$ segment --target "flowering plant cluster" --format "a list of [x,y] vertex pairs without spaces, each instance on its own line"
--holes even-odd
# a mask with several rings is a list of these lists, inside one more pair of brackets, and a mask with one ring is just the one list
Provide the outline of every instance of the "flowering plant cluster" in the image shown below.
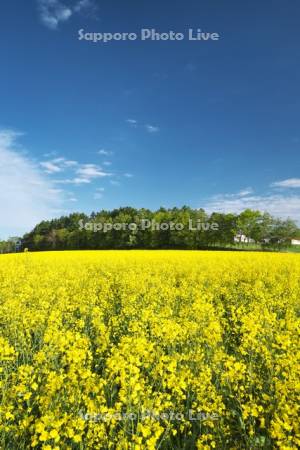
[[[299,336],[300,261],[296,255],[278,254],[172,251],[74,252],[28,253],[16,255],[3,255],[0,259],[0,383],[1,389],[0,412],[0,449],[74,449],[161,450],[174,449],[296,449],[300,447],[299,406],[300,385],[299,380],[300,365]],[[92,417],[109,417],[109,420],[86,420]],[[173,420],[169,414],[172,410],[181,420]]]

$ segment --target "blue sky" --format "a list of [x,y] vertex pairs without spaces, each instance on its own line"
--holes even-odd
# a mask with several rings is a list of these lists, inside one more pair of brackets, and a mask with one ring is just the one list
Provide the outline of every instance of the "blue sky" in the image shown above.
[[[11,0],[2,4],[1,12],[0,129],[0,197],[2,206],[0,238],[29,231],[40,220],[78,211],[88,212],[125,206],[154,208],[187,205],[214,210],[238,212],[247,207],[265,210],[282,217],[291,216],[300,221],[300,127],[300,61],[300,1],[265,0],[253,2],[197,0],[156,2],[83,0]],[[139,35],[136,41],[92,42],[78,39],[80,31],[104,33],[130,32]],[[176,31],[186,35],[182,41],[142,41],[139,37],[142,28],[154,28],[158,32]],[[221,35],[218,41],[190,41],[187,36],[190,28]]]

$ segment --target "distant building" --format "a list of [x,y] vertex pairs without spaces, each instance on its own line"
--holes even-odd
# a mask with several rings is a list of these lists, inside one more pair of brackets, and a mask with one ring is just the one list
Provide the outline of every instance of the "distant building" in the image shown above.
[[[281,239],[277,238],[264,238],[259,242],[262,244],[284,244],[294,246],[300,246],[300,236],[294,238]],[[237,243],[255,243],[254,239],[250,238],[243,234],[238,234],[234,236],[234,242]]]
[[300,237],[296,238],[292,238],[290,241],[291,245],[300,245]]

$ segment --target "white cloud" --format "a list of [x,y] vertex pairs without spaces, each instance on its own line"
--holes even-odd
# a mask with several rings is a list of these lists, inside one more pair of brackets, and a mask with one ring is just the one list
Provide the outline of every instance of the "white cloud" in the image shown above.
[[45,172],[49,174],[58,173],[70,168],[78,166],[78,161],[68,160],[62,157],[60,157],[54,159],[40,162],[40,166],[43,168]]
[[[80,164],[76,161],[70,161],[63,158],[58,158],[53,160],[42,163],[40,163],[45,170],[47,174],[52,174],[66,170],[69,172],[69,177],[62,179],[57,179],[53,180],[53,183],[60,184],[71,184],[78,185],[87,184],[91,183],[94,179],[99,178],[112,176],[112,174],[104,170],[99,166],[95,164]],[[70,175],[70,170],[71,172],[71,178]]]
[[1,214],[0,227],[0,236],[5,239],[10,235],[17,234],[22,234],[29,230],[42,220],[53,216],[53,211],[61,206],[64,200],[62,191],[58,189],[45,177],[36,164],[26,155],[19,148],[17,144],[18,134],[10,130],[0,130],[0,201],[3,213]]
[[137,120],[133,119],[126,119],[126,122],[133,127],[135,127],[136,129],[137,125]]
[[50,188],[52,189],[48,189],[48,192],[52,194],[58,194],[63,193],[63,190],[62,189]]
[[74,9],[75,12],[79,12],[83,9],[90,8],[94,9],[95,7],[94,3],[90,0],[80,0],[75,4]]
[[128,178],[132,178],[134,176],[130,173],[124,173],[124,177]]
[[43,169],[45,169],[45,172],[50,174],[53,173],[57,173],[62,171],[62,170],[59,166],[54,164],[54,163],[50,161],[45,161],[47,162],[41,162],[40,164]]
[[50,158],[57,155],[57,152],[56,151],[53,151],[45,153],[43,155],[44,158]]
[[108,161],[104,161],[102,164],[105,166],[111,166],[112,164],[112,162]]
[[[156,133],[160,131],[160,128],[157,126],[156,126],[149,124],[145,124],[147,125],[142,125],[146,130],[149,133]],[[138,121],[135,119],[126,119],[126,123],[128,123],[131,127],[136,128],[138,127]]]
[[265,195],[254,195],[252,190],[249,194],[244,194],[242,190],[238,193],[234,194],[222,194],[214,196],[202,207],[209,212],[214,212],[239,213],[248,208],[253,210],[266,211],[277,217],[285,218],[289,217],[299,222],[300,222],[300,195],[267,194]]
[[63,3],[58,0],[38,0],[38,4],[40,16],[42,21],[48,28],[52,29],[56,29],[60,22],[64,22],[68,20],[72,15],[73,11]]
[[94,179],[94,178],[111,176],[111,174],[104,171],[98,166],[94,164],[83,164],[78,168],[76,172],[79,176],[88,180]]
[[147,131],[150,133],[155,133],[159,132],[159,127],[151,125],[149,125],[149,124],[145,126]]
[[49,28],[54,30],[58,28],[59,24],[66,22],[72,17],[74,13],[79,13],[84,10],[89,11],[89,10],[94,11],[95,9],[95,3],[91,0],[80,0],[75,2],[56,0],[37,0],[38,6],[39,11],[42,22]]
[[[21,235],[30,230],[40,221],[50,219],[60,214],[68,214],[73,210],[67,206],[78,201],[75,194],[64,189],[65,185],[73,185],[79,188],[86,188],[94,182],[107,177],[113,178],[115,174],[107,171],[99,165],[90,163],[82,164],[77,161],[59,157],[35,163],[18,145],[17,140],[21,135],[9,130],[4,131],[0,129],[0,199],[3,211],[0,222],[0,238],[6,238],[10,235],[16,234]],[[95,197],[99,198],[103,196],[104,188],[100,187],[96,189]],[[117,180],[111,179],[111,185],[117,186],[120,184]],[[124,176],[130,177],[130,173]],[[59,175],[62,179],[57,179]]]
[[254,192],[252,188],[250,187],[244,189],[240,191],[239,191],[237,195],[241,197],[243,197],[253,193]]
[[78,177],[76,177],[70,180],[64,180],[67,182],[65,183],[76,184],[74,185],[79,184],[88,184],[92,181],[90,179],[86,178]]
[[86,178],[78,177],[73,177],[75,178],[59,179],[55,179],[51,181],[56,184],[75,184],[73,185],[87,184],[91,183],[91,180]]
[[292,178],[288,179],[272,183],[271,186],[271,187],[290,188],[300,188],[300,178]]
[[78,162],[76,161],[71,160],[67,160],[63,159],[63,167],[67,168],[71,167],[78,166]]
[[98,154],[105,156],[110,156],[114,153],[105,149],[100,149],[98,152]]

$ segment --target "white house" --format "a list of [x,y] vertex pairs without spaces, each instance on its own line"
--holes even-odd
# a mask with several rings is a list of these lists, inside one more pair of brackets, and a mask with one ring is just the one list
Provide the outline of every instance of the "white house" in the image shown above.
[[291,245],[300,245],[300,238],[292,238],[291,241]]

